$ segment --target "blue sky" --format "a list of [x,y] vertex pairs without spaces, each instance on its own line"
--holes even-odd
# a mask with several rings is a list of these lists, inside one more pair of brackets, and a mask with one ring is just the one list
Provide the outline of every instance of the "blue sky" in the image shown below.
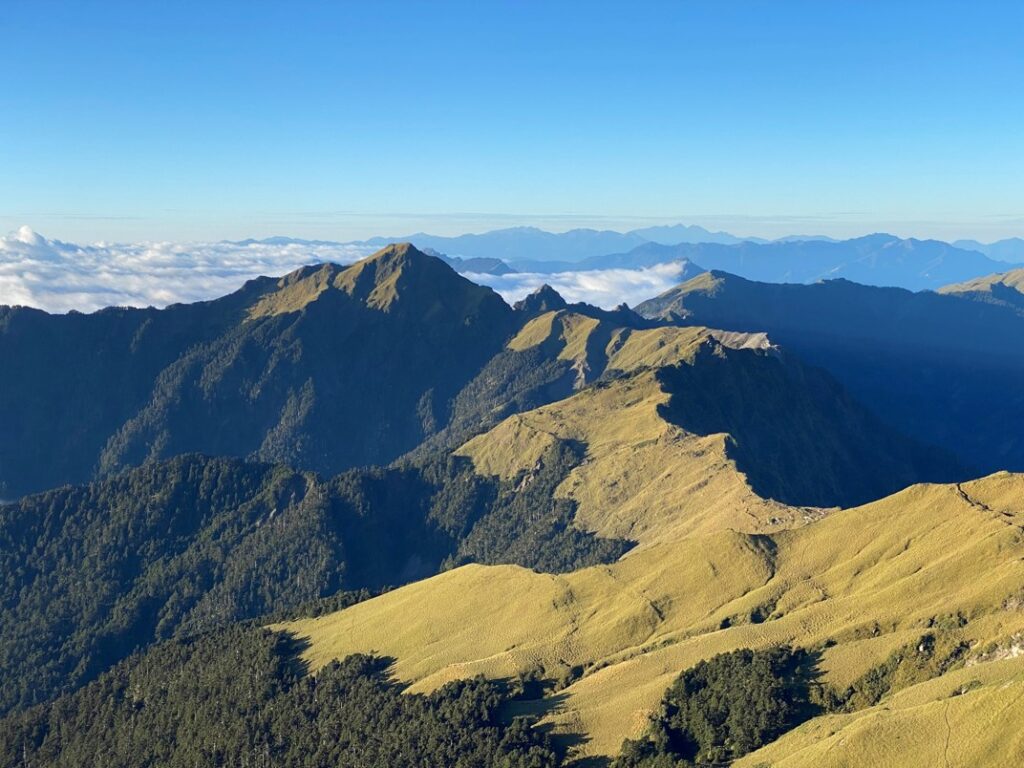
[[746,234],[820,233],[846,235],[884,229],[905,235],[991,239],[1024,234],[1024,4],[1017,2],[723,2],[264,3],[50,2],[6,0],[0,20],[0,231],[23,225],[63,239],[204,239],[285,234],[342,239],[425,230],[446,234],[526,223],[561,230],[581,225],[620,229],[679,220]]

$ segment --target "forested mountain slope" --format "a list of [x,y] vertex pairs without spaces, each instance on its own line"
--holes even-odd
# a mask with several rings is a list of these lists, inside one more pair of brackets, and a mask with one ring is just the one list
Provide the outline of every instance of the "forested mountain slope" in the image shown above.
[[[370,765],[402,753],[468,765],[554,766],[566,756],[613,755],[625,736],[637,736],[673,677],[713,652],[787,644],[817,655],[839,702],[862,724],[880,698],[851,654],[877,660],[915,641],[921,611],[952,631],[942,642],[990,642],[998,655],[1015,623],[989,621],[995,593],[1017,580],[1013,551],[1015,475],[962,486],[923,486],[874,502],[915,482],[964,480],[971,472],[950,454],[903,436],[870,413],[825,371],[807,365],[770,335],[714,329],[567,302],[545,288],[513,308],[410,246],[395,246],[346,269],[327,265],[252,283],[231,297],[201,305],[59,318],[10,309],[0,341],[35,374],[54,366],[53,350],[32,350],[31,333],[89,330],[98,361],[82,378],[75,397],[97,396],[105,411],[55,410],[69,438],[61,461],[8,484],[8,491],[60,474],[94,476],[91,482],[24,496],[0,508],[0,748],[27,766],[71,765],[87,754],[116,766],[145,758],[182,767],[205,761],[295,765],[334,759]],[[19,429],[27,428],[74,377],[61,369],[33,402],[24,381],[1,384],[6,409],[29,401]],[[949,586],[942,597],[915,581],[921,600],[908,612],[904,564]],[[399,678],[422,691],[481,672],[490,678],[410,699],[389,679],[391,658]],[[553,723],[559,735],[553,751],[540,731],[508,717],[518,712]],[[108,369],[124,379],[125,401],[103,392]],[[5,433],[1,470],[18,470],[16,445]],[[198,713],[223,728],[178,728]],[[969,577],[985,583],[977,603],[959,579]],[[928,511],[956,522],[925,527]],[[990,547],[1011,558],[998,574]],[[944,674],[966,656],[936,660]],[[362,653],[324,672],[324,661]],[[423,734],[396,724],[404,718],[422,724]],[[939,614],[940,597],[961,613]],[[76,364],[86,355],[64,342]],[[282,625],[269,634],[251,622]]]
[[573,526],[574,504],[553,498],[553,490],[580,459],[572,450],[555,448],[538,458],[528,491],[508,482],[475,476],[468,460],[442,456],[397,468],[353,469],[327,480],[284,467],[189,455],[146,466],[87,486],[46,492],[0,508],[0,711],[43,700],[88,681],[136,649],[162,639],[193,635],[248,618],[291,609],[344,590],[375,590],[425,577],[459,562],[513,563],[555,572],[616,559],[632,545],[622,539],[598,538]]
[[406,245],[394,245],[348,268],[328,264],[302,269],[279,280],[261,279],[218,301],[153,310],[112,309],[92,314],[51,315],[24,308],[0,309],[0,356],[10,372],[0,383],[0,499],[75,481],[149,460],[195,451],[286,463],[329,474],[357,465],[386,463],[413,448],[448,422],[450,400],[502,347],[514,329],[514,312],[494,293],[459,276],[447,265]]

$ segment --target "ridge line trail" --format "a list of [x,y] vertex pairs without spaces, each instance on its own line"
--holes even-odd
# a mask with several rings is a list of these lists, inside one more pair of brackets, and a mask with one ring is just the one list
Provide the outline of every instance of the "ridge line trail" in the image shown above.
[[974,508],[993,516],[1008,526],[1013,527],[1024,533],[1024,525],[1016,524],[1016,516],[1011,512],[1004,510],[996,510],[990,507],[986,504],[974,498],[964,490],[962,481],[954,484],[955,493],[966,503]]
[[944,748],[943,757],[946,768],[950,768],[949,753],[950,743],[952,731],[949,720],[949,711],[951,704],[948,700],[943,710],[946,729]]
[[[967,503],[972,506],[983,511],[994,514],[996,512],[991,507],[973,498],[964,490],[962,482],[957,482],[955,486],[956,493]],[[1009,516],[1009,513],[1003,512],[999,513],[1005,516]]]

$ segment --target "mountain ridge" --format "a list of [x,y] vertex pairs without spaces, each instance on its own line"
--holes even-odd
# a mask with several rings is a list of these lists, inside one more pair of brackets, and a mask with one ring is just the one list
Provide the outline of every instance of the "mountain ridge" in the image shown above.
[[588,269],[640,267],[686,259],[707,269],[723,271],[754,280],[777,283],[812,283],[825,278],[842,277],[862,284],[883,287],[900,287],[912,290],[936,289],[946,284],[998,271],[1006,265],[976,252],[958,249],[942,241],[903,239],[881,233],[843,241],[807,240],[723,245],[704,243],[669,246],[647,243],[627,252],[588,259],[582,264]]
[[825,368],[882,420],[925,443],[946,447],[969,465],[987,471],[1024,469],[1024,444],[1006,430],[1006,423],[1016,423],[1024,406],[1024,350],[1018,341],[1024,331],[1024,318],[1016,307],[981,301],[950,293],[912,292],[899,288],[866,286],[840,279],[810,285],[761,283],[722,272],[710,272],[635,307],[640,314],[686,325],[693,324],[743,332],[762,331],[809,363]]

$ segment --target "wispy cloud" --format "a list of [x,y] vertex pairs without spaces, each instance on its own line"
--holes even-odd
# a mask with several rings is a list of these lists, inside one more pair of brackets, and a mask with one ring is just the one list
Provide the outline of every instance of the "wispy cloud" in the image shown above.
[[0,239],[0,304],[28,305],[54,312],[91,311],[110,305],[156,306],[210,299],[234,291],[247,280],[262,275],[280,275],[307,264],[321,262],[352,263],[374,249],[351,245],[265,244],[148,242],[144,243],[81,245],[46,239],[25,226]]
[[684,265],[680,263],[666,263],[643,269],[615,269],[584,271],[573,271],[553,274],[515,273],[505,275],[473,274],[466,276],[482,284],[490,286],[511,303],[522,298],[545,283],[552,286],[569,302],[582,301],[609,309],[625,302],[631,306],[665,291],[678,283],[683,273]]

